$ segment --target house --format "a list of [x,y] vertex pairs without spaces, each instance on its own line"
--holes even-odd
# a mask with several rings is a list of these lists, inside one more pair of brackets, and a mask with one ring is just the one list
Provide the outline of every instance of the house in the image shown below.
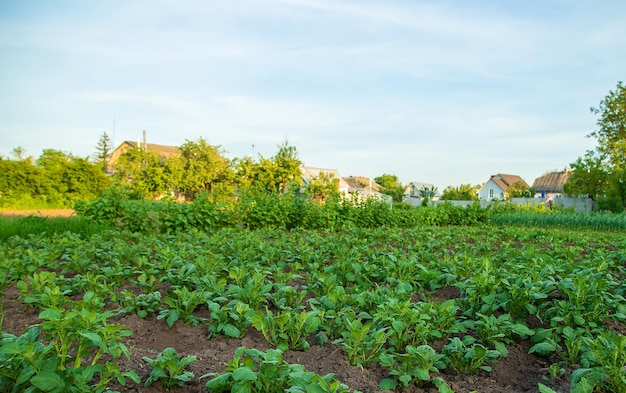
[[382,188],[379,184],[375,182],[372,178],[359,176],[350,176],[348,177],[343,177],[342,179],[347,188],[343,191],[351,192],[349,191],[360,191],[360,192],[368,190],[371,191],[380,192]]
[[428,183],[414,182],[410,182],[405,188],[403,201],[409,203],[413,205],[417,205],[421,203],[423,196],[422,190],[426,190],[426,192],[435,192],[436,194],[429,197],[433,200],[439,200],[439,195],[436,188],[433,184]]
[[519,176],[506,174],[497,174],[491,176],[489,180],[479,189],[478,196],[480,200],[505,200],[507,196],[507,191],[510,186],[521,182],[525,188],[529,188],[528,184]]
[[122,154],[130,150],[140,148],[150,152],[154,152],[160,159],[164,161],[169,158],[180,154],[179,148],[175,146],[170,146],[146,143],[144,138],[143,142],[124,141],[112,152],[107,169],[107,173],[112,173],[114,165],[119,159]]
[[311,167],[307,167],[301,164],[300,169],[301,173],[304,187],[308,187],[314,179],[320,179],[323,175],[337,182],[338,186],[338,191],[340,191],[342,186],[342,179],[339,175],[338,171],[334,169],[321,168]]
[[569,172],[566,167],[563,171],[551,172],[535,179],[532,186],[535,191],[535,197],[546,197],[550,196],[557,197],[562,197],[563,193],[563,188],[569,177]]
[[338,171],[334,169],[319,168],[313,167],[308,167],[301,165],[300,169],[302,174],[303,186],[308,187],[314,179],[319,179],[323,176],[329,177],[336,182],[340,195],[346,198],[357,194],[359,199],[364,198],[373,198],[385,201],[391,203],[391,197],[378,192],[383,188],[372,179],[367,177],[354,176],[346,177],[340,177]]
[[344,196],[357,195],[358,200],[370,198],[377,199],[392,204],[393,200],[391,196],[381,193],[382,187],[371,178],[359,176],[351,176],[347,177],[341,177],[340,191]]

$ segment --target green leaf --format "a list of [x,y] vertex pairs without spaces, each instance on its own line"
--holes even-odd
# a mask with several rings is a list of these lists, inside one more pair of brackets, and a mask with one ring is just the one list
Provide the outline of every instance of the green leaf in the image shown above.
[[84,337],[91,341],[94,344],[99,347],[101,347],[103,342],[101,336],[95,333],[89,332],[80,332],[79,334]]
[[16,386],[19,386],[28,381],[34,374],[35,376],[35,370],[31,367],[30,366],[26,366],[26,367],[22,369],[15,383]]
[[541,384],[543,383],[538,383],[539,392],[542,393],[556,393],[556,391],[550,388],[545,385]]
[[306,392],[307,393],[324,393],[324,392],[321,386],[317,384],[309,384],[305,386]]
[[541,342],[536,344],[529,349],[529,353],[536,353],[540,356],[547,356],[556,351],[556,346],[554,343],[548,342]]
[[499,352],[501,357],[507,357],[508,355],[508,351],[504,343],[500,342],[496,342],[495,345],[495,349]]
[[168,326],[172,327],[175,322],[179,319],[180,313],[178,310],[171,310],[166,320]]
[[224,334],[229,337],[231,337],[235,338],[240,337],[241,333],[241,331],[236,327],[231,324],[225,324],[223,327]]
[[54,371],[50,370],[42,370],[36,375],[31,378],[30,381],[32,385],[45,392],[61,391],[65,386],[63,379]]
[[231,373],[227,372],[217,376],[213,378],[206,383],[206,388],[216,391],[224,391],[220,389],[226,389],[229,385],[230,387],[229,382],[231,377]]
[[3,343],[0,347],[0,354],[18,354],[22,353],[22,349],[20,345],[14,342],[5,342],[7,343]]
[[393,391],[397,388],[398,384],[396,380],[391,378],[385,378],[380,381],[379,382],[379,388],[382,390],[389,390]]
[[238,382],[245,382],[255,380],[257,379],[257,375],[249,368],[245,367],[241,367],[233,371],[232,374],[233,379]]

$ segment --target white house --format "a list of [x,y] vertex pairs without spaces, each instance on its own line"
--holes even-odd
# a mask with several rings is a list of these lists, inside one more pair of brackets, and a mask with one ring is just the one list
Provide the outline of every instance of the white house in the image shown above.
[[507,195],[507,191],[510,186],[517,183],[522,183],[524,187],[529,188],[528,184],[519,176],[515,175],[501,174],[491,175],[489,180],[479,189],[478,196],[480,200],[505,200]]
[[[436,187],[432,184],[428,183],[414,182],[410,182],[405,188],[403,202],[405,202],[415,206],[420,204],[423,198],[421,190],[435,191]],[[432,200],[439,200],[440,195],[437,191],[434,196],[431,197]]]

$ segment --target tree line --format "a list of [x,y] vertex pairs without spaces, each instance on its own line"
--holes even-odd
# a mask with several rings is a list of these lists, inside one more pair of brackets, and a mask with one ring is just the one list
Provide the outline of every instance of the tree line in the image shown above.
[[[167,197],[189,201],[202,194],[209,194],[214,198],[228,200],[236,197],[243,190],[268,193],[303,192],[303,183],[297,149],[286,141],[279,145],[276,154],[270,158],[261,156],[228,159],[222,147],[209,144],[206,140],[188,141],[178,147],[178,154],[166,158],[139,145],[121,154],[111,167],[110,159],[114,148],[108,135],[103,133],[96,145],[94,154],[90,157],[79,157],[58,150],[46,149],[37,159],[26,157],[24,149],[18,147],[13,150],[12,157],[0,157],[0,208],[31,208],[72,207],[77,200],[89,200],[102,195],[104,191],[113,186],[122,187],[137,198],[156,199]],[[622,211],[626,205],[626,86],[620,81],[615,88],[595,107],[591,108],[592,113],[598,116],[597,129],[586,136],[596,138],[598,143],[595,150],[590,150],[570,164],[570,177],[564,188],[566,195],[589,195],[601,210]],[[337,180],[328,174],[322,174],[304,187],[304,192],[312,199],[320,201],[338,194]],[[384,174],[373,179],[382,187],[381,192],[392,196],[394,202],[402,202],[405,188],[394,174]],[[441,200],[477,200],[477,186],[463,184],[457,187],[449,186],[442,191]],[[509,186],[508,197],[532,196],[532,190],[520,184]],[[420,195],[426,202],[439,192],[433,187],[420,190]]]

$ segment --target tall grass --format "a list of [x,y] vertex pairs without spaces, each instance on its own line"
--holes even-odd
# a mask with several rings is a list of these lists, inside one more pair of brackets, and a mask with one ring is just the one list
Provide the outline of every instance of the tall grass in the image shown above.
[[489,222],[495,225],[502,225],[534,227],[601,230],[614,231],[626,231],[626,214],[622,213],[577,213],[564,211],[550,212],[515,211],[491,215]]
[[32,216],[25,217],[14,217],[10,218],[4,217],[0,217],[0,240],[4,240],[12,236],[16,236],[25,237],[32,234],[36,235],[53,236],[58,233],[71,232],[87,237],[100,232],[111,227],[104,223],[95,224],[90,222],[87,218],[82,217],[55,218]]

